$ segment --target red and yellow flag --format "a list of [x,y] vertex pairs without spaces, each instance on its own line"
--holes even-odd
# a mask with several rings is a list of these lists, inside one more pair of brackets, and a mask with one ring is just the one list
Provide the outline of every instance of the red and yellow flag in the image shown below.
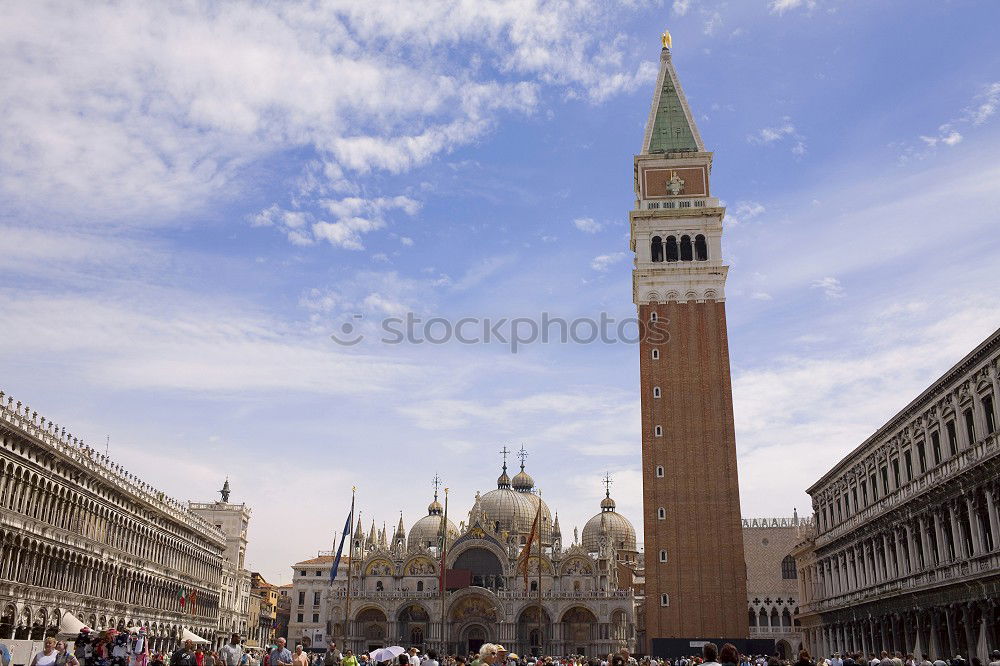
[[531,530],[518,558],[518,566],[523,572],[525,584],[525,590],[528,590],[528,564],[530,560],[531,549],[535,539],[540,538],[538,532],[539,526],[541,502],[538,506]]

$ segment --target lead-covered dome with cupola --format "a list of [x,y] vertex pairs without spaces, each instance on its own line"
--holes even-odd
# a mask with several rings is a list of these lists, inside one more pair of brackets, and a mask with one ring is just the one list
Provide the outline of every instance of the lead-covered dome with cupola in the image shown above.
[[[444,520],[444,509],[438,500],[437,487],[437,478],[435,478],[435,489],[434,498],[428,507],[428,515],[421,518],[410,529],[407,539],[407,548],[411,550],[417,548],[439,548],[441,543],[442,524]],[[450,543],[459,536],[459,531],[452,521],[448,519],[447,524],[448,539]]]
[[606,494],[600,503],[601,511],[590,519],[586,524],[583,530],[581,544],[584,549],[591,553],[597,553],[600,549],[601,538],[606,535],[618,552],[618,558],[627,561],[632,561],[636,559],[638,551],[635,529],[629,520],[616,511],[616,503],[610,495],[610,477],[606,477],[604,481],[607,485]]
[[521,534],[529,534],[535,514],[535,506],[526,494],[514,490],[511,485],[511,480],[507,473],[507,466],[504,462],[502,473],[497,480],[497,488],[481,495],[478,500],[478,509],[482,515],[477,517],[470,514],[470,524],[479,518],[485,526],[492,527],[496,533]]

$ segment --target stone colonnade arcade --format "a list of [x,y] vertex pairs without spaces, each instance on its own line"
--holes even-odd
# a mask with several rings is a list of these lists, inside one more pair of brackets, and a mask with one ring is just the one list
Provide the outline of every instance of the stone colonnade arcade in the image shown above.
[[209,639],[218,621],[221,560],[226,538],[215,526],[190,513],[183,503],[172,500],[27,407],[0,392],[0,639],[33,638],[54,634],[67,610],[94,629],[145,625],[154,648],[166,648],[175,643],[184,627]]
[[816,532],[794,549],[801,590],[800,619],[810,649],[825,654],[838,650],[925,652],[932,657],[977,656],[986,661],[987,650],[1000,646],[997,601],[1000,597],[1000,437],[997,430],[996,398],[1000,393],[1000,334],[998,330],[946,373],[809,489],[814,504]]

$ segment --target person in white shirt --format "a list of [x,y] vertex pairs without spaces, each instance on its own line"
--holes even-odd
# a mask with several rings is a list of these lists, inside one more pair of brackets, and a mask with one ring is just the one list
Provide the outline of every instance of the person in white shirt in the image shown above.
[[44,642],[43,650],[35,655],[32,659],[30,666],[54,666],[57,657],[56,644],[56,639],[53,637],[47,637]]
[[830,666],[843,666],[843,661],[840,656],[839,652],[835,652],[832,657],[832,658],[829,662]]
[[409,666],[420,666],[420,658],[418,654],[419,652],[418,648],[412,646],[409,651]]

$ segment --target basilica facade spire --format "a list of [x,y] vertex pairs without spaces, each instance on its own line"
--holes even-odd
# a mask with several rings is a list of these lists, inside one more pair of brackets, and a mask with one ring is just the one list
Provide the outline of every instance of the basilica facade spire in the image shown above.
[[643,328],[640,353],[644,535],[646,570],[646,634],[651,655],[668,649],[662,641],[706,638],[739,639],[749,635],[746,607],[746,572],[743,550],[725,305],[725,285],[728,269],[723,260],[721,242],[725,210],[711,191],[710,182],[713,154],[706,150],[673,64],[670,39],[665,34],[656,86],[640,153],[634,157],[635,208],[630,212],[630,245],[634,253],[633,296]]

